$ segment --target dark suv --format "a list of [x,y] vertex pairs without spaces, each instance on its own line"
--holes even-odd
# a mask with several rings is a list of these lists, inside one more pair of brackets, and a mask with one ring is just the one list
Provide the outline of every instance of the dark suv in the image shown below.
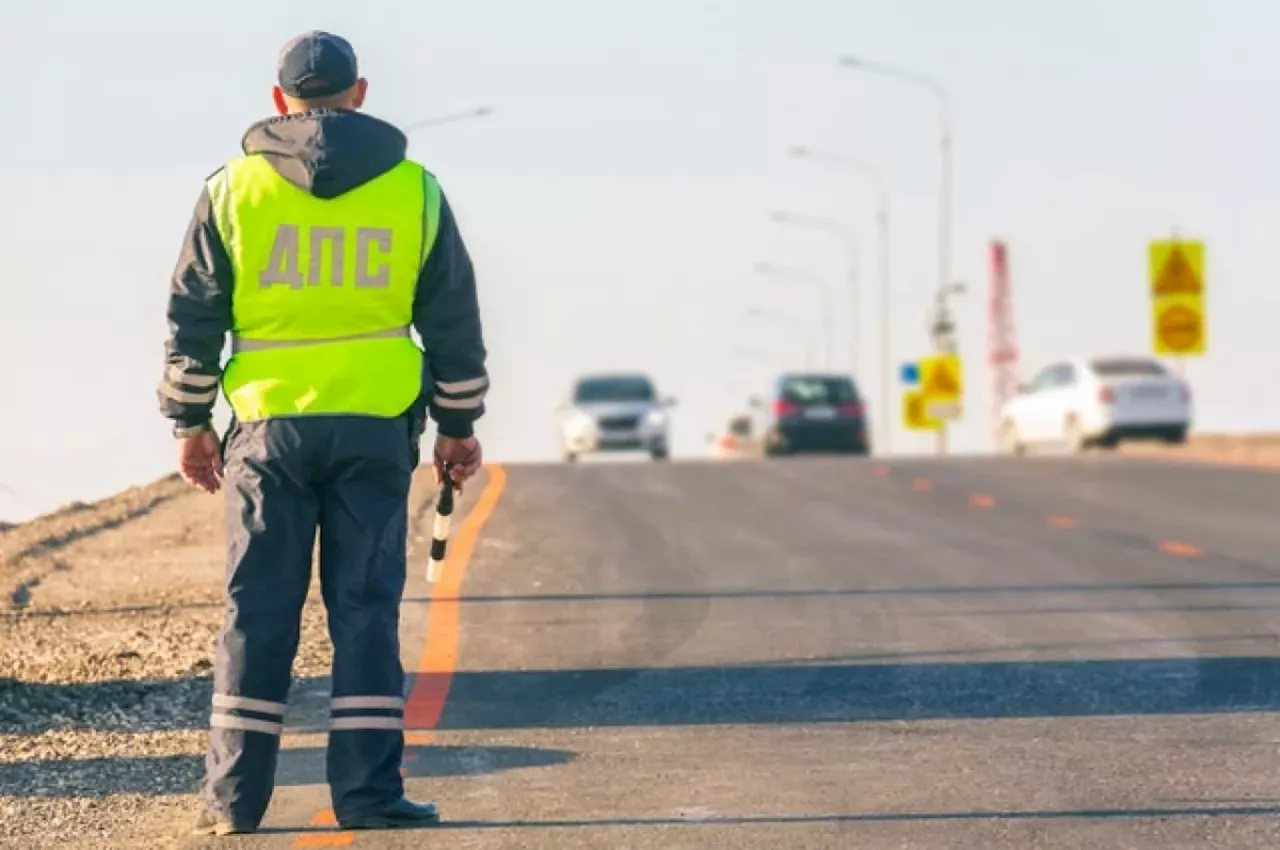
[[849,376],[836,373],[787,373],[776,378],[767,399],[756,397],[751,400],[754,414],[761,422],[757,432],[763,436],[765,453],[770,456],[814,452],[828,452],[864,455],[869,454],[869,439],[864,405],[856,384]]

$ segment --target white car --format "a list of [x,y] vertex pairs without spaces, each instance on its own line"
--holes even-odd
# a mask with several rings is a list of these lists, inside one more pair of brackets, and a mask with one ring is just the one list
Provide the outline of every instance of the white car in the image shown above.
[[1018,393],[1001,410],[1001,448],[1005,453],[1022,454],[1031,445],[1058,444],[1075,453],[1091,446],[1113,448],[1124,440],[1157,440],[1177,444],[1185,442],[1193,418],[1189,384],[1169,372],[1159,361],[1142,355],[1067,359],[1046,367],[1029,384],[1020,386]]
[[560,405],[559,436],[562,457],[567,462],[576,461],[580,455],[599,452],[645,451],[655,460],[666,460],[669,455],[669,409],[675,405],[674,399],[660,399],[651,378],[641,373],[583,375],[575,382],[568,401]]

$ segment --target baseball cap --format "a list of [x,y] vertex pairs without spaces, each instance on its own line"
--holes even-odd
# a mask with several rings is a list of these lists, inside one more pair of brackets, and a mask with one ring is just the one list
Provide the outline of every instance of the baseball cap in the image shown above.
[[350,43],[341,37],[324,31],[312,30],[294,37],[281,50],[278,63],[278,81],[281,88],[287,95],[301,99],[312,99],[330,96],[346,90],[356,84],[359,78],[356,55]]

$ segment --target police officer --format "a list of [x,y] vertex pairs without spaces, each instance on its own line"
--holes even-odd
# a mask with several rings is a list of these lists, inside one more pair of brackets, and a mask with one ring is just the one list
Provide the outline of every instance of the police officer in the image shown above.
[[[481,449],[472,431],[490,383],[472,265],[445,197],[433,175],[406,157],[406,137],[393,126],[359,112],[368,89],[348,41],[314,30],[289,41],[280,54],[274,100],[279,115],[252,125],[242,139],[243,152],[206,179],[171,282],[164,377],[158,391],[162,413],[174,422],[182,475],[210,494],[227,485],[228,560],[226,621],[216,645],[210,738],[197,834],[222,835],[256,831],[271,798],[282,725],[318,529],[320,576],[334,650],[327,764],[333,811],[344,829],[434,824],[437,807],[404,799],[402,777],[404,681],[398,636],[398,614],[406,573],[407,499],[428,414],[438,425],[434,457],[437,479],[447,461],[459,486],[481,467]],[[220,385],[234,415],[221,441],[210,419]],[[231,356],[220,369],[220,354],[229,335]]]

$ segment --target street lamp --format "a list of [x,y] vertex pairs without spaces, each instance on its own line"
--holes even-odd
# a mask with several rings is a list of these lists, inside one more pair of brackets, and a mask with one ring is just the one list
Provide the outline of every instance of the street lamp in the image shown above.
[[[901,67],[865,60],[858,57],[845,55],[838,61],[843,67],[868,73],[906,84],[915,85],[931,92],[938,101],[940,124],[941,183],[939,197],[938,246],[938,286],[940,293],[952,283],[950,261],[952,174],[952,142],[953,138],[951,97],[947,89],[934,77]],[[937,433],[937,450],[939,454],[946,454],[947,430],[945,424]]]
[[951,97],[946,88],[934,77],[894,66],[869,61],[853,56],[845,56],[840,59],[841,66],[924,88],[932,93],[938,101],[940,122],[941,183],[939,202],[938,286],[943,289],[951,282],[950,255],[952,156],[952,143],[953,139]]
[[852,308],[850,324],[853,335],[853,343],[850,350],[850,369],[857,376],[859,369],[859,354],[861,342],[860,329],[862,310],[858,270],[859,262],[859,246],[856,229],[837,221],[813,216],[803,215],[779,210],[772,213],[771,218],[776,223],[807,227],[841,237],[846,240],[849,251],[847,272],[850,304]]
[[454,123],[487,117],[493,114],[494,108],[490,106],[482,106],[476,108],[437,116],[417,121],[401,127],[402,132],[408,133],[415,130],[438,126],[444,124]]
[[795,158],[856,172],[873,184],[877,197],[877,224],[879,243],[880,326],[881,396],[881,436],[877,441],[888,454],[893,423],[891,396],[895,373],[891,345],[891,274],[890,208],[888,184],[881,170],[864,160],[854,156],[814,149],[803,146],[793,146],[789,152]]
[[833,365],[833,337],[832,326],[833,312],[831,306],[830,289],[825,279],[820,276],[805,270],[763,262],[758,262],[754,269],[761,275],[780,280],[792,280],[813,286],[819,294],[823,333],[824,365],[829,368]]
[[750,318],[774,322],[785,325],[798,332],[804,341],[805,359],[806,368],[813,368],[814,364],[813,340],[812,327],[809,322],[789,314],[777,311],[763,309],[755,306],[746,308],[745,315]]
[[754,360],[768,365],[771,369],[780,371],[784,368],[782,365],[782,358],[775,352],[766,351],[762,349],[747,347],[738,347],[735,351],[736,356],[746,359]]
[[927,328],[931,335],[936,350],[945,354],[952,354],[956,353],[955,323],[950,308],[950,296],[964,294],[967,290],[966,284],[959,282],[954,282],[936,292],[932,315],[928,319]]
[[747,358],[763,360],[771,362],[775,362],[777,358],[775,354],[764,350],[750,347],[740,346],[734,352],[739,356]]

